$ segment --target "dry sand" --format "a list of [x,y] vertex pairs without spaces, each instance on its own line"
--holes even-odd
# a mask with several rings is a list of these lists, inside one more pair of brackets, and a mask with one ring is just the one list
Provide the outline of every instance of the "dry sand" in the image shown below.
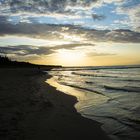
[[109,139],[100,127],[100,124],[92,120],[87,119],[83,117],[78,113],[74,107],[74,104],[78,101],[75,97],[68,95],[56,90],[55,88],[48,85],[45,81],[49,76],[35,69],[0,69],[0,140],[75,140],[79,139],[86,140],[109,140]]

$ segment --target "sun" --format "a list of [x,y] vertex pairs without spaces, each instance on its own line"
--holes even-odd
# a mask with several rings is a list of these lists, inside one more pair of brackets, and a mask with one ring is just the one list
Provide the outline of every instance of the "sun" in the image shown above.
[[59,60],[61,64],[70,66],[71,64],[71,66],[76,65],[83,63],[84,57],[85,55],[81,52],[73,50],[70,50],[62,49],[58,51],[58,53],[57,57]]

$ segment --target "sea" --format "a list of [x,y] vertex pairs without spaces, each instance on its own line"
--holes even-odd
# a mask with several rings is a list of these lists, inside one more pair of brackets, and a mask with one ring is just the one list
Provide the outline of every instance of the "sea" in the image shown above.
[[80,114],[85,117],[99,122],[102,124],[102,128],[112,140],[140,140],[140,65],[132,66],[114,66],[82,67],[69,67],[55,68],[48,72],[52,77],[46,82],[55,87],[59,90],[67,94],[71,95],[76,96],[78,101],[75,105],[75,107]]

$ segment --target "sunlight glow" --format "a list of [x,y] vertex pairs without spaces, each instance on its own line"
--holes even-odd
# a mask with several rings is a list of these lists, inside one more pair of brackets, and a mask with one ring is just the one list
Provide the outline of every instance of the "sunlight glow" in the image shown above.
[[57,58],[58,58],[60,62],[64,65],[71,65],[71,66],[76,64],[76,66],[79,62],[79,64],[83,63],[85,54],[79,51],[73,51],[75,50],[71,51],[73,50],[69,51],[71,50],[60,49],[62,50],[58,50]]
[[4,36],[0,37],[0,45],[5,46],[21,45],[26,45],[41,46],[45,46],[52,47],[56,45],[68,44],[72,42],[68,41],[70,42],[67,41],[67,42],[63,40],[57,39],[53,40],[52,38],[52,40],[48,39],[42,39],[29,37],[23,36],[18,36],[6,35],[8,36]]
[[80,41],[84,40],[84,34],[82,35],[75,35],[71,34],[73,35],[66,33],[68,34],[64,33],[59,33],[63,36],[64,40],[76,41]]

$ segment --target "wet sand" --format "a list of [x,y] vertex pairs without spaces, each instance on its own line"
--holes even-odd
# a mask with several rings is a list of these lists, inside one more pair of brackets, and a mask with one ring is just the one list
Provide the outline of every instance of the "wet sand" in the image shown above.
[[45,82],[47,78],[50,78],[50,76],[39,71],[35,69],[0,69],[0,139],[3,140],[75,140],[80,139],[91,140],[89,139],[96,140],[109,140],[109,139],[101,128],[101,124],[97,122],[83,117],[78,113],[74,107],[74,105],[77,101],[76,97],[68,95],[62,92],[58,91],[53,87],[52,87]]

